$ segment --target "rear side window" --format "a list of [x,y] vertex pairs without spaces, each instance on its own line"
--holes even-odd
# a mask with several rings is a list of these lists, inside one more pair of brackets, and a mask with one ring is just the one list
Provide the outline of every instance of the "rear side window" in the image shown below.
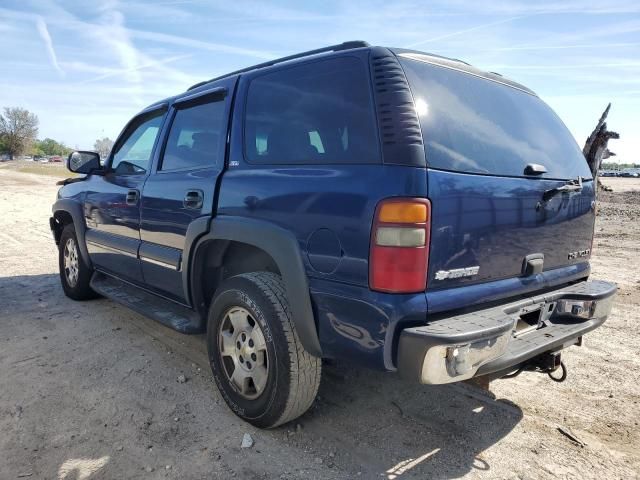
[[160,170],[164,171],[201,168],[223,163],[220,158],[220,142],[224,140],[224,129],[225,101],[221,100],[205,103],[177,110],[172,123],[165,148]]
[[251,163],[278,164],[376,163],[380,162],[374,115],[370,95],[368,72],[363,62],[354,57],[339,57],[292,67],[257,77],[250,82],[247,99],[244,135],[246,159]]
[[546,178],[570,179],[579,176],[592,178],[584,156],[567,128],[552,110],[538,97],[506,85],[466,73],[416,60],[401,57],[400,60],[410,84],[419,116],[429,167],[462,172],[512,176],[523,176],[526,165],[530,163],[540,164],[547,168]]

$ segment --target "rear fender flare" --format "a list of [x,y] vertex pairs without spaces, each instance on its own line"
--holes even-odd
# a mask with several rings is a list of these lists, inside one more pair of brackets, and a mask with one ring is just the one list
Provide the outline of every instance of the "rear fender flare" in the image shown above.
[[193,263],[198,257],[198,249],[211,240],[235,241],[251,245],[263,250],[272,257],[279,269],[284,282],[294,324],[302,344],[307,352],[317,357],[321,357],[321,349],[316,326],[304,264],[297,239],[292,233],[278,226],[268,222],[244,217],[222,216],[212,219],[209,232],[199,238],[193,250],[190,268],[191,286],[196,285],[197,280]]

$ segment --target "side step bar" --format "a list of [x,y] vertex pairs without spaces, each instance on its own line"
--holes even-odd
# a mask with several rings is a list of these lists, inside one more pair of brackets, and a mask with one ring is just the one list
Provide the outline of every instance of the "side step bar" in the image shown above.
[[141,314],[159,322],[168,327],[185,334],[203,333],[205,330],[200,317],[197,313],[185,307],[148,292],[140,288],[100,272],[94,272],[90,284],[91,288],[98,293]]

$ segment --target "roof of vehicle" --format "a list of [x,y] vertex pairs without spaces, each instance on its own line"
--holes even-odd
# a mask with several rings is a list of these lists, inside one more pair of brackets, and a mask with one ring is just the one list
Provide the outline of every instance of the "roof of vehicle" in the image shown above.
[[415,60],[422,61],[461,71],[470,74],[497,82],[523,91],[533,95],[537,95],[531,89],[519,83],[509,79],[498,73],[485,71],[471,65],[461,60],[423,52],[412,50],[396,48],[390,48],[391,51],[398,56]]
[[[199,90],[206,90],[206,86],[218,80],[284,63],[297,63],[314,56],[328,56],[349,50],[377,48],[364,41],[348,41],[339,44],[299,53],[261,63],[228,73],[193,85],[184,92],[175,96],[153,103],[147,109],[170,102],[181,97],[195,93]],[[534,95],[536,94],[526,87],[514,81],[508,79],[497,73],[484,71],[475,67],[461,60],[424,52],[399,48],[383,47],[388,49],[398,56],[425,62],[453,69],[501,83]]]

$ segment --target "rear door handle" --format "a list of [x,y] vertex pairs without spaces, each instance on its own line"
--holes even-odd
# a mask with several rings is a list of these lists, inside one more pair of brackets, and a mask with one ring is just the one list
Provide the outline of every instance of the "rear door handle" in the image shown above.
[[184,208],[195,209],[201,209],[203,205],[204,196],[203,191],[199,190],[190,190],[186,192],[183,202]]
[[138,190],[130,190],[127,192],[126,199],[126,204],[129,205],[137,205],[139,197],[139,193]]

